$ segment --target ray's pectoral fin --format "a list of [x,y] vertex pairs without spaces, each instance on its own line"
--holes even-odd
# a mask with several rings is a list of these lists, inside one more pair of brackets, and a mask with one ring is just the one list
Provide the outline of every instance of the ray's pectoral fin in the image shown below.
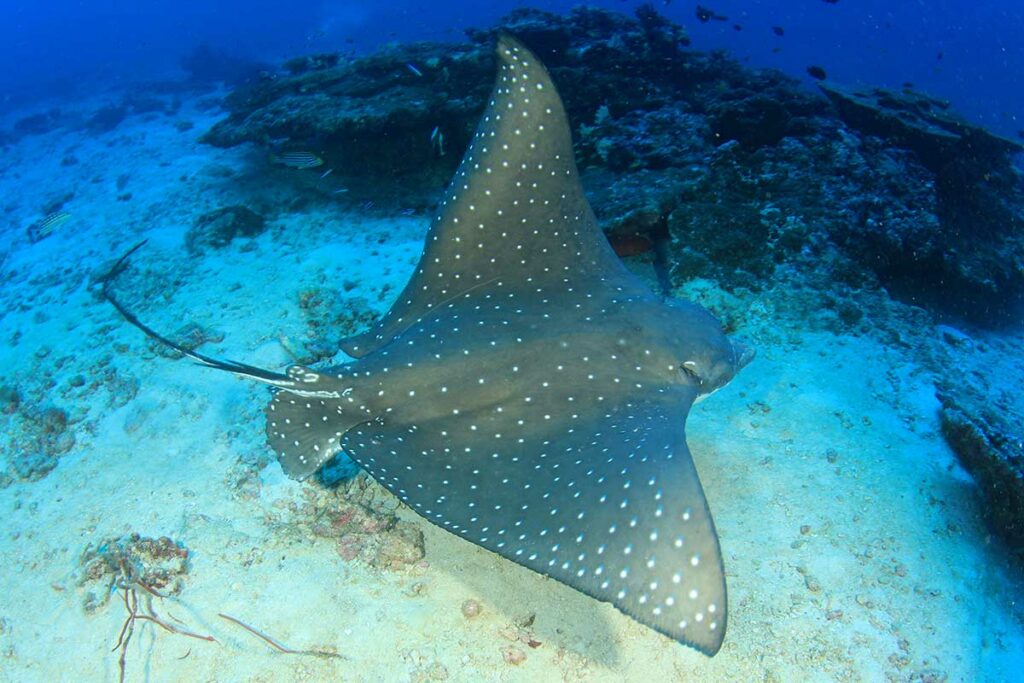
[[289,373],[293,370],[306,373],[304,390],[285,389],[277,391],[265,410],[268,442],[276,453],[283,470],[290,477],[301,480],[310,476],[341,450],[342,437],[354,427],[374,419],[371,410],[354,395],[352,379],[343,374],[325,375],[304,369],[290,368]]
[[[380,482],[428,520],[510,560],[611,604],[637,621],[712,656],[721,648],[726,626],[726,586],[717,533],[681,425],[693,395],[659,403],[634,397],[589,407],[580,405],[570,424],[550,422],[525,407],[514,415],[467,411],[415,428],[386,419],[355,426],[342,437],[343,450]],[[472,435],[454,442],[445,434]],[[535,427],[519,430],[517,418]]]

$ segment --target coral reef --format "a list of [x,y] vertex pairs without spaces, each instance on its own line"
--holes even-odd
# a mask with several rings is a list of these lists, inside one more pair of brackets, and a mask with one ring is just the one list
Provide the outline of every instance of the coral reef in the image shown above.
[[642,252],[667,239],[677,285],[695,277],[712,277],[727,289],[763,287],[782,277],[779,268],[797,268],[827,285],[838,277],[840,294],[885,287],[905,301],[991,323],[1003,319],[1024,294],[1024,238],[1016,227],[1024,220],[1024,185],[1008,156],[1022,147],[958,120],[939,103],[920,95],[854,91],[822,83],[828,98],[810,92],[780,72],[752,70],[721,54],[689,50],[685,32],[646,6],[634,17],[582,7],[563,17],[534,10],[516,10],[489,30],[471,30],[469,44],[400,44],[359,60],[327,53],[286,63],[287,71],[235,90],[225,101],[230,113],[203,137],[219,147],[243,143],[315,150],[352,193],[382,206],[432,205],[457,161],[457,154],[440,153],[435,134],[443,135],[445,150],[459,150],[467,143],[491,82],[493,39],[498,30],[510,30],[539,52],[558,82],[572,122],[585,184],[601,223],[625,255]]
[[[1024,232],[1024,184],[1019,170],[1014,166],[1013,155],[1024,152],[1024,145],[968,123],[949,110],[949,103],[909,90],[897,92],[880,88],[864,89],[845,88],[834,84],[819,84],[838,109],[840,118],[851,128],[869,136],[877,136],[893,147],[909,150],[931,176],[923,179],[932,184],[937,221],[916,230],[907,225],[896,229],[883,223],[865,225],[878,259],[888,265],[882,276],[897,286],[909,283],[919,296],[939,295],[960,313],[974,316],[997,313],[991,302],[1012,291],[1015,304],[1024,286]],[[924,282],[944,283],[938,292],[930,293],[919,285]]]
[[982,127],[971,124],[951,111],[949,103],[909,89],[898,91],[882,88],[852,88],[833,83],[820,83],[819,87],[835,105],[841,119],[853,128],[888,140],[896,145],[914,151],[924,164],[932,170],[940,171],[951,163],[967,161],[975,172],[982,173],[993,165],[1005,164],[1007,155],[1024,151],[1024,144],[995,134]]
[[299,345],[282,341],[299,363],[310,364],[333,358],[341,347],[342,340],[365,329],[377,318],[377,314],[364,297],[347,295],[335,288],[318,288],[300,291],[299,306],[306,320],[308,328],[308,340]]

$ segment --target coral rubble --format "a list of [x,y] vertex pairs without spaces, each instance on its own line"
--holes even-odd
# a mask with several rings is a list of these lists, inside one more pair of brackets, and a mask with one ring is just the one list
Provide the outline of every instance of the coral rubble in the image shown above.
[[78,584],[84,591],[84,606],[87,612],[92,612],[106,604],[117,589],[126,589],[131,581],[140,582],[150,589],[165,595],[177,595],[182,589],[184,580],[189,568],[189,551],[180,544],[167,537],[149,538],[133,533],[119,538],[107,538],[95,544],[89,544],[82,553],[79,561],[80,569]]

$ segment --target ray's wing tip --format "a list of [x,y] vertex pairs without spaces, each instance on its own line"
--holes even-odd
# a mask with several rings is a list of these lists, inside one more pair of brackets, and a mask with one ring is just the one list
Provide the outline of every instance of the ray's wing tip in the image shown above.
[[[722,647],[727,629],[728,616],[727,609],[722,609],[721,616],[716,619],[717,626],[714,630],[704,627],[704,623],[690,624],[684,629],[652,620],[646,615],[610,601],[615,608],[633,620],[655,631],[668,638],[693,649],[708,657],[714,657]],[[695,626],[702,628],[699,633],[694,630]]]
[[497,35],[495,49],[501,54],[503,50],[516,48],[524,50],[528,50],[521,40],[512,33],[505,29],[500,29]]
[[495,51],[499,60],[504,63],[510,63],[520,57],[528,59],[542,66],[542,62],[537,58],[535,54],[523,41],[507,30],[501,29],[498,34],[495,45]]
[[726,628],[724,613],[718,628],[713,631],[707,630],[698,637],[694,637],[694,633],[686,634],[678,631],[664,630],[655,625],[651,625],[653,629],[683,645],[694,649],[706,656],[713,657],[720,651],[724,641]]

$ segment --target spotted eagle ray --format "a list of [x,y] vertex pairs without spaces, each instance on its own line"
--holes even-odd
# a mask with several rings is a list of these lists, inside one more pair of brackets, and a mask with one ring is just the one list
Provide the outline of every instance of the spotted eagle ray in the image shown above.
[[691,404],[726,384],[753,357],[753,351],[727,338],[716,318],[696,304],[656,296],[622,264],[604,237],[586,200],[576,169],[566,113],[547,70],[523,44],[505,33],[497,39],[498,76],[487,109],[432,222],[418,267],[395,304],[372,328],[341,343],[353,362],[323,370],[291,365],[283,374],[185,349],[144,324],[113,297],[109,284],[128,262],[126,253],[104,281],[104,293],[130,323],[199,363],[270,384],[277,389],[266,410],[268,440],[288,476],[304,480],[342,451],[426,520],[469,541],[615,607],[637,621],[712,656],[720,649],[726,626],[726,585],[717,533],[683,431]]

